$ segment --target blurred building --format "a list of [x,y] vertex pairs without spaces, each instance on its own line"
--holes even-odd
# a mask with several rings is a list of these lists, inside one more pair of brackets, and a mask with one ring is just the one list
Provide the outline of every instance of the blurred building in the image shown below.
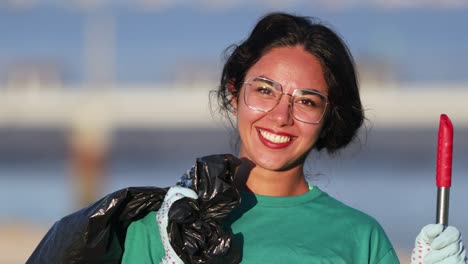
[[365,89],[375,88],[376,89],[381,89],[388,88],[392,89],[398,86],[401,79],[399,74],[398,67],[391,62],[377,56],[362,55],[357,57],[357,68],[359,81]]
[[25,62],[18,62],[6,67],[4,77],[5,89],[12,90],[41,90],[56,89],[63,86],[63,67],[56,62],[44,60],[42,61],[36,61],[33,60]]

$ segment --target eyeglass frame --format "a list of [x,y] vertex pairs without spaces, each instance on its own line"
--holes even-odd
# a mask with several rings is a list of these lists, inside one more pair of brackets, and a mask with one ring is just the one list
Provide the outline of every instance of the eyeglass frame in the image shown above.
[[[288,110],[291,117],[297,121],[308,124],[319,124],[323,119],[327,110],[327,107],[329,103],[328,96],[318,91],[309,89],[299,88],[294,89],[292,93],[287,93],[283,91],[283,85],[280,83],[271,79],[261,76],[256,76],[247,79],[242,83],[244,87],[243,96],[244,102],[250,109],[261,112],[267,113],[272,111],[279,103],[283,95],[287,95],[291,97],[288,102]],[[255,79],[259,79],[267,81],[279,85],[279,90],[274,86],[272,86],[280,92],[280,95],[274,106],[270,110],[266,111],[252,106],[247,103],[245,87],[251,81]],[[293,113],[293,105],[292,100],[294,97],[296,92],[301,90],[305,90],[314,94],[317,94],[325,99],[325,105],[322,113],[318,121],[314,122],[307,122],[297,119]]]

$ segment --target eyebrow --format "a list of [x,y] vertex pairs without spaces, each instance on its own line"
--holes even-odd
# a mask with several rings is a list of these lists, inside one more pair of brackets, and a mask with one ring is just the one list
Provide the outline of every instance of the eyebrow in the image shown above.
[[[328,97],[328,93],[320,91],[316,89],[312,88],[295,88],[301,90],[306,90],[311,91],[317,93],[318,93],[327,97]],[[252,77],[253,78],[262,78],[266,79],[271,82],[279,84],[281,88],[282,91],[283,89],[283,85],[277,81],[274,80],[264,75],[258,75],[260,76]]]
[[306,91],[313,94],[318,94],[322,96],[328,97],[328,94],[326,94],[322,92],[315,89],[310,89],[298,88],[298,90],[301,90]]
[[280,89],[281,89],[282,92],[283,87],[284,86],[280,83],[264,75],[258,75],[260,76],[252,77],[253,78],[262,78],[272,83],[273,84],[278,84]]

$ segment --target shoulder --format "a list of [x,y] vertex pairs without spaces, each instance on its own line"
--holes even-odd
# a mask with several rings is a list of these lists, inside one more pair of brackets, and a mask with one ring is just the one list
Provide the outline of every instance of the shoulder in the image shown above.
[[156,212],[152,211],[142,218],[138,220],[131,222],[127,230],[126,235],[124,253],[122,263],[159,263],[160,259],[164,256],[164,249],[160,238],[158,226],[156,222]]
[[361,252],[363,256],[368,255],[371,259],[370,263],[398,263],[398,259],[389,239],[381,225],[375,218],[332,197],[323,191],[319,190],[321,194],[316,201],[323,206],[322,211],[331,222],[336,222],[335,227],[343,232],[347,233],[357,247],[362,249],[357,252]]
[[138,238],[139,239],[143,238],[150,239],[155,239],[159,233],[159,229],[156,220],[156,211],[150,211],[147,215],[140,219],[131,222],[127,229],[126,236],[126,241],[130,241]]
[[380,224],[373,217],[362,211],[352,207],[338,200],[317,188],[313,188],[320,193],[315,201],[315,203],[322,207],[320,211],[324,214],[335,217],[341,221],[344,221],[353,226],[366,226],[371,227],[373,226],[380,227]]

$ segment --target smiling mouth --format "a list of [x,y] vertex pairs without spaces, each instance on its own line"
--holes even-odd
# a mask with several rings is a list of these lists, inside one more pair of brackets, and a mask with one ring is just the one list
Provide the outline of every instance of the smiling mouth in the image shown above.
[[286,136],[282,135],[279,135],[262,130],[259,130],[260,133],[262,137],[271,142],[274,143],[278,144],[290,142],[291,141],[291,137]]

